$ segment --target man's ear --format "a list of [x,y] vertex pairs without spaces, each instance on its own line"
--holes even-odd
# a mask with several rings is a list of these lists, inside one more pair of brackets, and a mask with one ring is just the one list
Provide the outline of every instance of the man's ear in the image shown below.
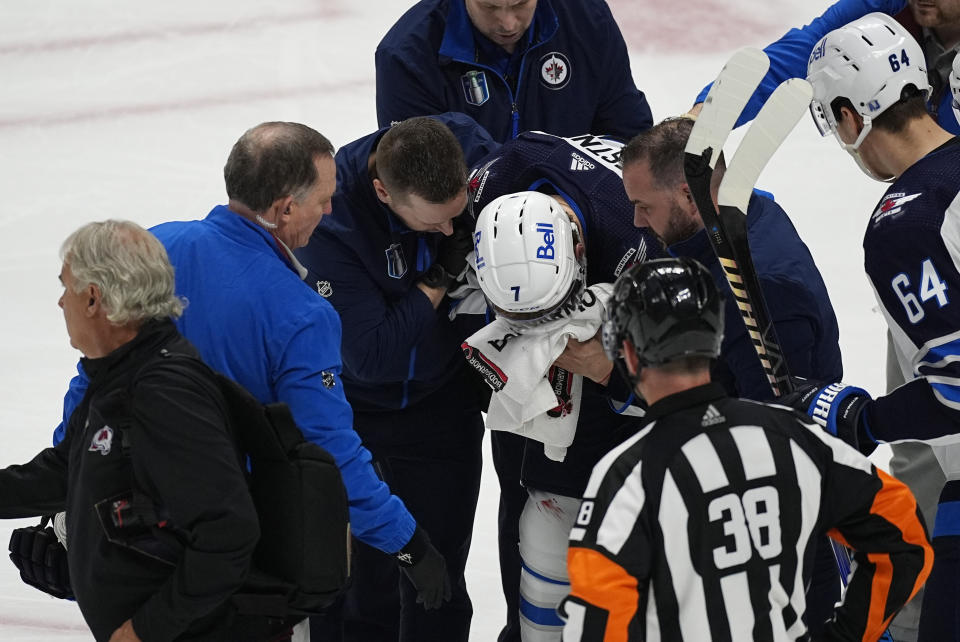
[[379,178],[374,178],[372,182],[376,194],[379,200],[384,203],[389,205],[391,202],[391,198],[387,190],[382,182]]
[[630,340],[625,339],[622,343],[622,353],[628,371],[631,376],[636,376],[640,368],[638,359],[635,351],[635,347]]
[[102,295],[99,287],[93,284],[89,284],[85,290],[85,294],[88,298],[88,303],[85,310],[87,318],[95,316],[101,307],[102,303]]

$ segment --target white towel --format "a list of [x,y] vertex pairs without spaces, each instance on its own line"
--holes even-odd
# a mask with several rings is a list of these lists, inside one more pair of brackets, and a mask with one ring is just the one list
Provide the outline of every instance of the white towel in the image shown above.
[[[612,290],[611,284],[596,284],[584,293],[584,302],[569,317],[519,331],[505,319],[499,318],[468,338],[463,347],[469,363],[483,374],[494,389],[487,415],[487,428],[512,432],[544,443],[545,455],[556,461],[563,461],[567,447],[573,442],[579,413],[583,380],[581,375],[572,375],[560,369],[551,370],[551,366],[565,348],[570,338],[585,341],[593,337],[602,324],[604,308]],[[550,374],[557,391],[548,379]]]

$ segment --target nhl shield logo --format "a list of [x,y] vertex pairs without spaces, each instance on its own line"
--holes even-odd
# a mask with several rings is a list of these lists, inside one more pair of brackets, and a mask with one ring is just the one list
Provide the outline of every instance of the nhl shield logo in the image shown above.
[[568,58],[563,54],[559,52],[551,52],[540,58],[540,69],[541,81],[548,89],[557,90],[561,89],[567,85],[571,76],[570,64]]
[[400,279],[407,273],[407,266],[403,249],[399,243],[393,243],[384,251],[387,259],[387,273],[391,278]]
[[332,285],[329,281],[325,280],[321,281],[319,279],[316,283],[316,290],[321,296],[325,298],[329,298],[332,294],[333,290]]
[[113,435],[113,429],[106,425],[97,431],[94,435],[88,450],[91,452],[95,452],[99,451],[104,456],[108,455],[111,451]]
[[479,106],[485,103],[489,98],[489,90],[485,73],[478,70],[472,70],[461,76],[461,82],[467,103],[475,106]]

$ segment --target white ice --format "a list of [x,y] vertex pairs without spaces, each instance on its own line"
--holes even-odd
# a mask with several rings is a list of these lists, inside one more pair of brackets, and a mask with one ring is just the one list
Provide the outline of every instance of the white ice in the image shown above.
[[[50,442],[51,429],[59,422],[62,395],[78,356],[69,346],[58,304],[59,243],[75,228],[91,220],[126,218],[147,226],[167,220],[202,218],[214,204],[225,202],[221,169],[231,145],[246,128],[268,119],[309,123],[339,146],[375,129],[373,55],[377,41],[410,3],[386,0],[285,0],[274,3],[245,0],[134,2],[119,0],[4,0],[0,7],[0,287],[8,303],[0,318],[0,466],[27,461]],[[846,379],[877,393],[883,392],[884,325],[863,272],[861,240],[867,217],[884,187],[864,177],[832,139],[821,139],[805,117],[759,180],[789,212],[820,266],[839,317]],[[728,53],[740,45],[761,46],[827,7],[828,1],[710,0],[610,0],[631,49],[632,71],[658,119],[686,111],[699,88],[716,74]],[[0,640],[90,640],[76,604],[52,599],[21,583],[12,564],[0,559]],[[475,610],[472,640],[494,641],[505,616],[499,581],[495,535],[497,488],[491,465],[486,468],[467,576]],[[0,545],[5,545],[11,529],[35,520],[0,521]]]

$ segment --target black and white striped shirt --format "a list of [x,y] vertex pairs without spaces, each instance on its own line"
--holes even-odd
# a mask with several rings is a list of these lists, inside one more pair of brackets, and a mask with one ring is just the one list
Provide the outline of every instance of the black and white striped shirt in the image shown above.
[[564,641],[683,641],[806,640],[802,619],[817,535],[826,532],[857,551],[855,570],[835,620],[826,626],[828,639],[872,640],[883,631],[898,608],[920,587],[932,563],[932,553],[912,495],[901,483],[874,468],[866,458],[797,413],[784,408],[729,398],[714,383],[668,397],[651,406],[646,427],[608,454],[595,467],[570,538],[569,568],[572,592],[560,606],[566,622]]

